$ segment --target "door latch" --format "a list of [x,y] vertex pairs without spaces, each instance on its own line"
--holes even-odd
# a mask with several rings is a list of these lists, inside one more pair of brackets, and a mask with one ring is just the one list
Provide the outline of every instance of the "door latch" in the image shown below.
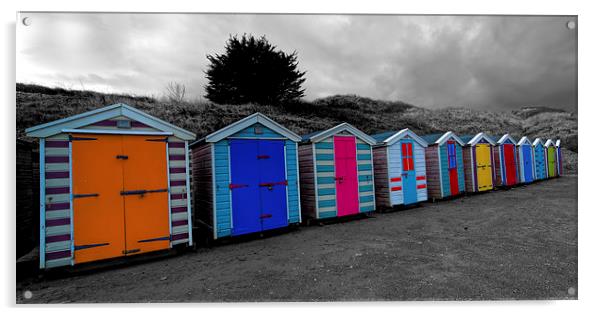
[[116,158],[117,159],[127,160],[129,157],[126,155],[117,155]]

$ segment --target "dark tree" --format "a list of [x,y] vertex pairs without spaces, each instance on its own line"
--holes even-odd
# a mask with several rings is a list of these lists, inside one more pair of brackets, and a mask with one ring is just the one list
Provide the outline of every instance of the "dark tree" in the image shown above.
[[228,38],[225,54],[206,55],[210,62],[209,68],[205,73],[209,82],[206,88],[206,98],[216,103],[223,104],[242,104],[247,103],[270,104],[284,103],[297,100],[304,96],[304,90],[301,86],[305,80],[305,72],[298,71],[297,53],[286,54],[270,44],[264,36],[258,39],[244,34],[240,40],[236,36]]

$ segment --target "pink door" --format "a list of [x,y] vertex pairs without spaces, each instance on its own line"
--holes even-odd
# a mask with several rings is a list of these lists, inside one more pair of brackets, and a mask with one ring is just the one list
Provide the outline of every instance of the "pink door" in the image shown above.
[[334,136],[335,168],[336,199],[337,203],[337,216],[344,216],[359,213],[358,176],[357,172],[356,149],[355,137],[351,136]]

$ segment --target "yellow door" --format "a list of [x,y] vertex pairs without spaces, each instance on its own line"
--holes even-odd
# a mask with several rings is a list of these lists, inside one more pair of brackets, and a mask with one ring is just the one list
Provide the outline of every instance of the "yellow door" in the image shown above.
[[122,141],[120,135],[72,134],[72,141],[73,220],[74,256],[75,263],[80,263],[122,256],[125,249],[123,199],[120,193],[123,184],[122,168],[121,161],[115,157],[122,154]]
[[478,191],[484,191],[493,189],[492,176],[491,150],[490,145],[484,144],[477,144],[476,147],[477,176]]
[[551,146],[547,148],[548,160],[548,176],[550,177],[554,177],[556,174],[555,148]]
[[123,163],[123,193],[125,209],[125,224],[126,254],[136,254],[169,248],[170,233],[169,228],[169,215],[166,141],[166,137],[150,136],[123,136],[124,155],[128,157]]

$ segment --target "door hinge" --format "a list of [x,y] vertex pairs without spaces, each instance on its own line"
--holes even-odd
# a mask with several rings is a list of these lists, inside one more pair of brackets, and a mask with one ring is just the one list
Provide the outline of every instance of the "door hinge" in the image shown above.
[[97,247],[109,245],[109,243],[97,243],[99,244],[94,244],[80,245],[76,245],[74,246],[74,250],[80,250]]
[[73,194],[73,199],[80,198],[93,197],[97,197],[100,195],[97,193],[92,193],[88,194]]
[[121,252],[125,255],[139,252],[142,250],[140,249],[132,249],[130,250],[124,250]]
[[270,155],[257,155],[257,159],[269,159],[270,157]]
[[143,195],[147,193],[157,193],[166,192],[169,190],[165,188],[166,189],[147,190],[139,190],[121,191],[120,194],[123,195]]
[[230,190],[238,188],[248,187],[248,185],[246,184],[229,184],[229,188]]
[[166,236],[164,237],[152,238],[150,239],[140,240],[137,242],[142,243],[158,241],[163,241],[167,240],[167,241],[171,240],[170,236]]

